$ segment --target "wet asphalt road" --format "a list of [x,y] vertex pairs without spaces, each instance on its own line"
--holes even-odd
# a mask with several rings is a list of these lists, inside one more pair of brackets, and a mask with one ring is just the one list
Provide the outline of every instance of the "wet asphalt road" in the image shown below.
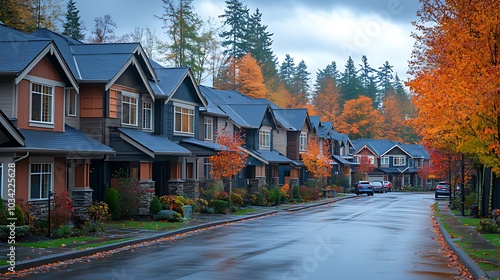
[[432,226],[430,207],[434,201],[433,194],[385,193],[370,197],[364,196],[294,213],[289,212],[228,225],[201,232],[179,239],[115,254],[108,258],[68,266],[42,274],[30,275],[30,279],[230,279],[291,279],[295,280],[318,279],[460,279],[459,272],[442,253],[441,244],[435,240],[436,234]]

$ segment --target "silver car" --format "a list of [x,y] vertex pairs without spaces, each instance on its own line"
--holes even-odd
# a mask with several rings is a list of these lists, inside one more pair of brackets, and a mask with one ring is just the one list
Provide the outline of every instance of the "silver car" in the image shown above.
[[385,186],[384,186],[382,181],[372,181],[371,185],[372,185],[374,193],[375,192],[385,193],[386,191]]

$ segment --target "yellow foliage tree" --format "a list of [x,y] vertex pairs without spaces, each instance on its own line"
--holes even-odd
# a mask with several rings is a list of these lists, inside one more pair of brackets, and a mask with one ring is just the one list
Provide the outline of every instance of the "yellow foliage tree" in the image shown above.
[[236,78],[237,86],[237,90],[241,93],[250,97],[257,98],[265,98],[266,94],[266,89],[261,69],[256,61],[249,52],[237,61],[236,68],[237,73]]
[[394,141],[403,142],[403,137],[405,133],[405,129],[407,125],[406,122],[404,113],[398,99],[393,91],[388,91],[385,96],[381,110],[381,113],[383,121],[381,127],[384,132],[384,138],[389,139]]
[[247,165],[245,164],[248,154],[239,148],[244,142],[244,136],[239,134],[232,134],[224,129],[222,129],[218,135],[217,139],[217,143],[221,145],[224,148],[216,154],[208,158],[212,166],[212,176],[216,179],[226,179],[230,178],[239,172],[243,168]]
[[313,173],[315,179],[319,179],[323,184],[325,179],[331,176],[332,167],[331,162],[331,157],[327,143],[323,141],[320,145],[318,138],[310,138],[308,141],[308,146],[306,152],[302,154],[302,160],[305,166],[309,172]]
[[337,118],[341,115],[339,103],[341,94],[340,95],[340,90],[336,85],[334,80],[328,77],[325,81],[325,86],[324,90],[320,92],[315,96],[314,101],[314,107],[316,112],[318,116],[321,116],[321,121],[327,121],[335,123]]
[[291,108],[292,102],[291,104],[292,96],[286,89],[283,83],[281,83],[278,87],[277,91],[273,92],[268,92],[267,97],[269,100],[278,106],[282,108]]
[[341,114],[335,127],[337,131],[348,135],[350,139],[365,138],[380,138],[384,136],[381,130],[381,125],[383,122],[383,117],[379,114],[378,110],[374,109],[372,105],[373,103],[371,98],[362,95],[357,99],[348,100],[344,105],[343,113]]
[[408,84],[413,94],[413,102],[417,111],[417,116],[412,122],[425,142],[437,149],[447,150],[451,152],[460,152],[474,157],[485,166],[492,167],[495,172],[500,175],[500,53],[500,1],[471,0],[467,1],[455,0],[443,1],[421,0],[422,4],[419,21],[415,23],[417,30],[414,37],[417,41],[410,66],[412,77]]

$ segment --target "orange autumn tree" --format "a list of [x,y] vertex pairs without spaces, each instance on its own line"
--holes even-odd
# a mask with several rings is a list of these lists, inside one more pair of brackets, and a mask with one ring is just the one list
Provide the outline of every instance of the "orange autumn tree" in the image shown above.
[[237,90],[241,93],[250,97],[255,98],[265,98],[266,94],[266,89],[262,72],[260,67],[257,62],[250,53],[249,53],[238,59],[236,63],[236,72],[237,70],[236,78]]
[[362,95],[357,99],[353,99],[345,102],[343,112],[338,119],[336,126],[336,130],[340,132],[348,135],[350,139],[367,138],[379,138],[384,135],[381,130],[381,125],[383,121],[382,117],[376,109],[372,107],[373,102],[371,98]]
[[212,169],[211,173],[214,179],[230,179],[242,169],[246,166],[245,164],[248,154],[239,148],[244,144],[244,138],[245,136],[238,133],[231,134],[228,130],[222,129],[218,135],[216,142],[222,146],[222,150],[218,152],[214,155],[209,157],[209,162],[211,163]]
[[325,87],[323,91],[317,93],[314,99],[314,107],[316,112],[318,116],[321,116],[321,120],[323,121],[336,123],[337,118],[340,116],[340,97],[341,95],[339,87],[335,83],[335,81],[331,78],[327,78],[325,81]]
[[417,111],[417,116],[412,122],[422,138],[434,148],[454,153],[459,152],[475,158],[486,167],[491,167],[496,174],[500,175],[500,54],[500,12],[500,1],[472,0],[468,1],[456,0],[439,1],[431,0],[421,0],[422,7],[419,13],[420,19],[414,23],[417,30],[414,35],[416,42],[410,66],[411,80],[406,84],[410,87],[413,96],[412,101]]
[[388,91],[385,96],[383,104],[381,110],[382,120],[381,127],[384,132],[384,138],[389,139],[394,141],[403,142],[403,138],[405,133],[406,123],[405,115],[397,98],[394,91]]
[[306,152],[302,154],[302,160],[305,166],[309,172],[313,173],[315,179],[319,180],[323,187],[325,179],[331,177],[332,168],[331,161],[331,156],[329,152],[329,146],[325,141],[320,144],[318,138],[310,138],[308,141],[308,146]]
[[269,100],[278,106],[282,108],[291,108],[292,104],[292,96],[283,83],[280,83],[277,90],[268,92],[267,97]]

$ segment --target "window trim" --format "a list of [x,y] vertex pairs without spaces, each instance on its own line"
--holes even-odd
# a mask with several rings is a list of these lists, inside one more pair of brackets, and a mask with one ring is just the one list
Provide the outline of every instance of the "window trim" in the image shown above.
[[[259,147],[264,148],[270,148],[271,146],[271,131],[267,129],[260,129],[259,132]],[[265,142],[270,142],[268,143],[263,143],[262,139]],[[266,141],[267,140],[269,141]],[[269,145],[266,145],[267,144]]]
[[[45,162],[41,161],[43,162],[30,162],[29,165],[29,181],[28,200],[31,201],[41,201],[49,199],[47,198],[43,198],[43,194],[40,187],[40,198],[33,198],[31,197],[32,187],[32,176],[33,174],[31,170],[32,170],[32,165],[49,165],[50,167],[50,180],[49,193],[54,190],[54,163],[52,162]],[[35,173],[38,174],[48,174],[46,173]]]
[[[214,122],[212,117],[204,117],[204,140],[208,140],[212,141],[213,139],[213,126]],[[208,136],[207,138],[207,134],[209,134]],[[208,127],[209,125],[209,129]],[[208,121],[210,122],[207,122]]]
[[[138,126],[138,119],[139,99],[139,94],[134,93],[130,92],[122,91],[121,94],[122,95],[121,102],[121,123],[122,125],[133,126]],[[125,103],[133,105],[133,104],[134,103],[126,102],[124,97],[126,97],[137,100],[136,101],[135,106],[135,118],[134,123],[126,123],[124,121],[124,103]],[[129,119],[128,121],[130,122],[130,112],[129,115]]]
[[[71,89],[66,89],[66,111],[66,116],[75,117],[76,117],[78,113],[77,112],[78,107],[76,106],[78,105],[77,100],[77,93],[75,89],[69,88]],[[69,96],[71,95],[72,92],[74,95],[74,105],[73,103],[74,112],[75,113],[71,114],[69,109],[70,107],[70,100]]]
[[[394,156],[393,159],[393,166],[406,166],[406,157],[404,156]],[[401,163],[399,164],[396,163],[396,161],[400,161],[401,159]]]
[[[173,113],[174,114],[173,123],[174,134],[179,135],[188,135],[193,136],[195,132],[195,106],[179,103],[175,103],[173,104],[174,108]],[[182,116],[192,116],[192,122],[190,126],[189,124],[189,118],[187,119],[188,123],[188,130],[190,127],[191,131],[187,131],[177,130],[176,124],[177,122],[177,108],[181,109],[180,115],[181,113],[181,128],[180,126],[181,130],[183,126],[182,124],[183,120]],[[189,112],[186,114],[182,112],[182,109],[190,110],[193,114],[189,114]]]
[[[299,150],[302,151],[307,151],[307,143],[308,137],[307,132],[301,132],[299,136]],[[303,144],[302,141],[303,143],[303,139],[304,137],[302,136],[305,136],[305,142]]]
[[390,163],[390,157],[388,156],[383,156],[382,158],[381,156],[381,160],[380,164],[383,165],[389,165]]
[[[30,87],[29,96],[30,100],[29,113],[29,123],[34,125],[45,126],[53,127],[54,123],[54,116],[55,110],[54,106],[55,100],[55,85],[52,85],[48,83],[44,83],[36,80],[30,80]],[[51,105],[50,114],[50,121],[43,121],[33,120],[33,85],[35,84],[39,85],[43,87],[47,87],[51,89],[51,95],[50,93],[51,101],[50,107]],[[41,102],[43,102],[43,94],[42,92],[38,93],[39,92],[36,93],[42,95],[42,99]],[[42,112],[39,113],[42,114]],[[41,105],[43,108],[42,104]]]
[[[143,101],[142,114],[142,128],[148,130],[152,130],[153,128],[153,107],[152,102],[147,101]],[[145,127],[146,121],[146,114],[149,114],[149,120],[150,118],[149,127]],[[146,108],[145,104],[149,104],[150,108]]]

